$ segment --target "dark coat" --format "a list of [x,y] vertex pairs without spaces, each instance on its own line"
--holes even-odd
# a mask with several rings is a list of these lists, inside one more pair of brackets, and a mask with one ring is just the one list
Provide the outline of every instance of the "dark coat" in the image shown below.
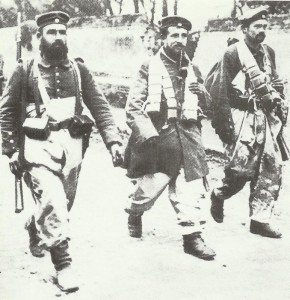
[[[232,82],[238,73],[243,69],[240,61],[236,43],[227,48],[222,58],[212,69],[206,79],[205,85],[212,97],[212,110],[213,114],[212,125],[223,141],[225,136],[228,140],[234,140],[234,126],[231,113],[232,102],[236,96],[232,83]],[[273,78],[274,79],[278,78],[275,60],[275,52],[271,47],[264,45],[271,63]],[[250,49],[259,66],[263,71],[263,58],[265,54],[263,48],[261,48],[257,51]]]
[[[33,80],[33,74],[32,61],[30,60],[27,62],[19,63],[9,79],[0,102],[0,119],[2,138],[2,153],[10,156],[19,147],[18,142],[18,125],[20,121],[20,117],[19,112],[21,104],[21,81],[28,77],[26,90],[28,103],[34,103]],[[116,142],[121,143],[116,126],[111,113],[109,105],[100,89],[96,83],[91,73],[83,62],[77,62],[80,71],[81,79],[81,85],[83,93],[83,101],[88,108],[95,121],[97,127],[107,147]],[[63,98],[72,96],[76,96],[77,91],[76,84],[71,65],[67,59],[61,64],[57,66],[53,66],[46,61],[42,59],[39,64],[40,71],[45,84],[46,89],[50,98]],[[25,76],[22,75],[22,69],[25,69]]]
[[[152,173],[161,172],[171,176],[176,176],[183,165],[185,173],[185,179],[189,181],[203,177],[208,174],[208,170],[205,152],[201,139],[201,126],[199,122],[184,125],[178,121],[170,124],[166,124],[167,118],[166,100],[162,93],[161,109],[159,113],[149,115],[141,108],[147,99],[148,93],[148,73],[149,63],[145,63],[140,69],[138,75],[131,88],[126,106],[127,120],[132,132],[125,154],[125,166],[128,170],[127,175],[132,178]],[[177,100],[179,104],[183,102],[183,97],[182,92],[184,81],[177,78],[179,73],[178,64],[161,54],[162,60],[170,75]],[[207,106],[209,99],[208,95],[199,100],[201,108]],[[153,136],[157,137],[156,142],[148,146],[144,142]],[[194,71],[200,83],[203,82],[198,68],[194,66]],[[188,63],[185,58],[183,64],[187,65]]]

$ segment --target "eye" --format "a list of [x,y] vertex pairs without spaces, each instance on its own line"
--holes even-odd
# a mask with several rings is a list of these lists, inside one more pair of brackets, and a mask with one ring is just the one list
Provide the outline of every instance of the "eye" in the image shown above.
[[55,35],[57,31],[52,29],[51,29],[47,31],[47,34]]

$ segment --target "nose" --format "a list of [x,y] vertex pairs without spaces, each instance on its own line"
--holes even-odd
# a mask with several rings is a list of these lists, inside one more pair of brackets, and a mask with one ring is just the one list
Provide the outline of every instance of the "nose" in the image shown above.
[[180,34],[177,40],[179,43],[183,43],[183,38]]

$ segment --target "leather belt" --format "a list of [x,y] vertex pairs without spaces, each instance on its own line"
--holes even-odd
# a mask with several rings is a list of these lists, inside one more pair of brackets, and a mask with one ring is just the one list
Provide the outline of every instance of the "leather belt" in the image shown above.
[[72,119],[70,118],[59,122],[57,122],[49,121],[49,127],[51,131],[58,131],[62,129],[68,129]]

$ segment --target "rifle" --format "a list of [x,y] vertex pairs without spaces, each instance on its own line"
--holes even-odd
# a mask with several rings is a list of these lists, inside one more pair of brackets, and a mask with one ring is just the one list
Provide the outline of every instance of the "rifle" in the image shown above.
[[[16,175],[15,173],[15,213],[20,213],[24,208],[23,187],[22,178],[22,174],[20,175]],[[23,104],[22,95],[23,91],[23,87],[21,86],[20,95],[21,103],[20,114],[17,115],[20,116],[20,122],[18,123],[19,145],[19,161],[21,165],[24,161],[24,138],[22,135],[22,130],[23,116],[25,113],[25,108]],[[16,38],[17,47],[16,60],[19,61],[21,57],[21,13],[20,10],[17,14],[17,40]],[[25,80],[24,77],[24,72],[22,67],[22,81]]]

